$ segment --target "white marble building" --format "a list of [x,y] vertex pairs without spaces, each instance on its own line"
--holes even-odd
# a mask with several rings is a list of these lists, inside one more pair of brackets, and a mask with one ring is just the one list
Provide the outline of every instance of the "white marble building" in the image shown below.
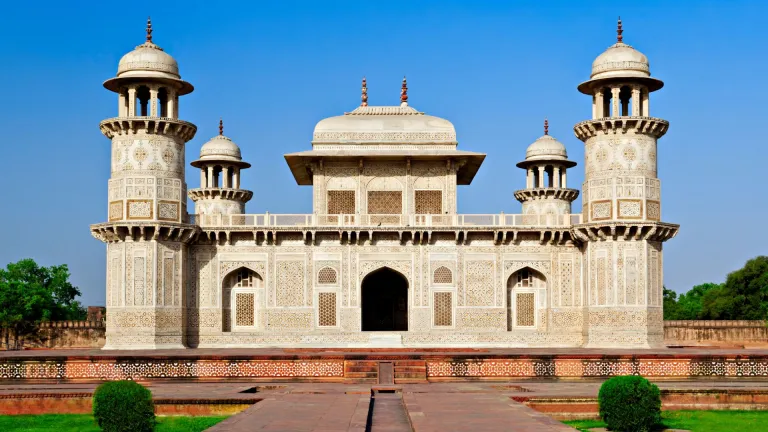
[[[669,122],[650,116],[649,94],[663,87],[661,80],[651,77],[647,58],[620,38],[593,62],[591,78],[577,87],[592,100],[592,118],[575,125],[575,134],[586,145],[581,213],[573,213],[571,205],[580,191],[568,188],[566,172],[577,164],[568,160],[565,146],[546,133],[529,146],[519,167],[527,171],[526,187],[515,192],[524,214],[457,214],[456,187],[470,184],[486,155],[458,149],[455,129],[449,121],[425,114],[410,106],[404,78],[399,106],[368,106],[364,79],[361,105],[350,112],[320,121],[315,127],[310,150],[284,156],[298,184],[314,187],[312,215],[247,214],[245,207],[253,192],[240,188],[240,170],[249,167],[236,144],[221,133],[202,146],[199,159],[191,163],[200,170],[200,187],[188,190],[184,178],[184,149],[197,127],[178,118],[179,99],[194,89],[180,77],[177,61],[152,42],[149,24],[146,42],[120,59],[118,74],[103,85],[118,94],[118,116],[101,122],[101,130],[112,142],[112,161],[107,222],[91,226],[93,235],[107,244],[107,347],[113,349],[204,347],[468,347],[652,347],[662,344],[662,243],[676,234],[679,226],[661,222],[660,181],[657,176],[657,139],[665,134]],[[196,204],[188,213],[187,196]]]

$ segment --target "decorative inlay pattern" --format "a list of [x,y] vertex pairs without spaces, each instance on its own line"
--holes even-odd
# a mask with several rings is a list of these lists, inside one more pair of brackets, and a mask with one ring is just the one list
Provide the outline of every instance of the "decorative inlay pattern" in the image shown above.
[[646,203],[646,218],[650,220],[656,221],[660,221],[660,205],[659,201],[647,200]]
[[434,292],[434,326],[452,326],[452,292]]
[[123,215],[123,201],[114,201],[109,203],[109,221],[113,221],[122,219]]
[[519,327],[531,327],[535,325],[535,305],[534,300],[535,296],[534,293],[516,293],[516,325]]
[[453,276],[451,270],[444,266],[439,266],[434,272],[433,279],[433,283],[438,284],[453,284]]
[[466,261],[466,290],[465,294],[466,298],[465,302],[466,306],[492,306],[494,303],[495,282],[494,284],[495,272],[494,261]]
[[356,214],[355,205],[355,190],[329,190],[327,193],[327,214]]
[[179,221],[179,202],[158,201],[158,219],[168,221]]
[[237,326],[255,326],[254,311],[254,293],[235,293],[235,321]]
[[276,306],[304,306],[305,301],[304,296],[304,261],[279,261],[277,264],[277,269]]
[[402,214],[402,191],[368,191],[368,214]]
[[632,200],[620,199],[618,201],[619,213],[618,218],[642,218],[642,204],[641,200]]
[[318,284],[333,285],[337,284],[337,273],[335,269],[329,267],[325,267],[318,270],[317,282]]
[[336,293],[330,292],[323,292],[318,294],[319,322],[319,326],[331,326],[335,327],[337,325],[336,300]]
[[127,200],[127,219],[151,219],[153,216],[152,206],[153,204],[152,200]]
[[442,214],[442,191],[438,190],[416,190],[414,198],[415,204],[415,214]]
[[591,220],[599,220],[610,219],[612,216],[612,205],[611,201],[595,201],[591,203],[592,211],[591,216]]

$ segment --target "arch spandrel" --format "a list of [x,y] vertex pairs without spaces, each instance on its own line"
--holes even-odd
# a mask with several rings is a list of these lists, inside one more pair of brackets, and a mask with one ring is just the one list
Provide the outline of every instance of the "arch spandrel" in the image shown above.
[[504,265],[504,281],[507,281],[511,275],[522,269],[527,267],[540,273],[548,282],[551,278],[551,261],[506,261]]
[[380,269],[387,268],[396,272],[403,276],[408,282],[410,287],[412,284],[412,280],[411,271],[412,265],[411,261],[362,261],[360,264],[358,275],[359,284],[370,274]]
[[256,261],[226,261],[220,263],[219,279],[218,283],[221,285],[227,277],[242,267],[250,270],[257,274],[262,280],[265,285],[266,283],[266,268],[264,262]]

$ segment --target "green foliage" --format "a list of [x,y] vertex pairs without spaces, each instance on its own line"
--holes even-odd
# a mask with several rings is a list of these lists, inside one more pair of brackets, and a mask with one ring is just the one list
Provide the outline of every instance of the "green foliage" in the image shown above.
[[641,376],[618,376],[610,379],[603,383],[599,391],[598,398],[600,415],[610,430],[625,432],[635,432],[648,431],[661,423],[661,400],[659,388]]
[[719,288],[710,290],[705,293],[702,300],[702,309],[701,318],[706,319],[761,320],[768,318],[768,256],[759,256],[748,261],[742,269],[733,272],[728,275],[726,281]]
[[688,292],[680,295],[664,287],[663,294],[664,320],[694,320],[699,319],[722,320],[768,320],[768,256],[759,256],[748,261],[743,268],[729,274],[723,284],[706,283],[695,286]]
[[709,291],[721,289],[721,285],[712,283],[705,283],[693,287],[692,289],[678,297],[675,292],[664,288],[664,319],[669,320],[691,320],[702,319],[703,298]]
[[[96,425],[93,415],[81,414],[44,414],[42,415],[0,415],[0,431],[7,432],[99,432],[102,430]],[[224,420],[227,416],[202,416],[198,417],[176,416],[168,416],[166,417],[158,417],[155,432],[201,432]]]
[[153,432],[155,424],[154,404],[151,393],[147,388],[133,381],[112,381],[100,385],[96,390],[93,397],[93,414],[100,428],[106,432]]
[[[715,410],[713,411],[666,411],[662,413],[663,424],[665,428],[688,430],[699,432],[741,432],[765,430],[765,426],[768,422],[768,411],[727,411]],[[604,422],[592,420],[571,420],[564,423],[581,431],[586,431],[591,428],[607,427]]]
[[41,267],[33,259],[24,259],[16,263],[9,263],[5,269],[0,269],[0,327],[4,330],[7,348],[11,348],[9,338],[12,333],[17,346],[19,337],[32,331],[40,322],[57,320],[84,319],[86,311],[75,298],[81,292],[69,282],[70,274],[67,265]]
[[664,285],[663,290],[663,320],[677,320],[679,315],[679,308],[677,302],[677,293],[673,291],[668,289]]

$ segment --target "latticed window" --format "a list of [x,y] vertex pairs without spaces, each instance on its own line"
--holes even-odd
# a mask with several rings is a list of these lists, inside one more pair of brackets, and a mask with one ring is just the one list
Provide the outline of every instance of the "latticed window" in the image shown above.
[[318,284],[337,284],[337,273],[335,269],[329,267],[325,267],[320,269],[318,273]]
[[318,297],[319,319],[319,326],[336,326],[336,293],[319,293]]
[[235,293],[235,318],[236,326],[254,326],[255,322],[254,317],[254,293]]
[[534,279],[532,273],[527,269],[523,269],[517,273],[517,287],[534,287]]
[[452,292],[434,292],[434,326],[452,326]]
[[253,272],[252,272],[247,269],[239,269],[236,275],[236,279],[234,287],[255,287],[255,283],[254,276]]
[[442,214],[442,191],[438,190],[415,190],[415,214]]
[[449,284],[453,283],[452,273],[451,270],[444,266],[440,266],[434,271],[433,278],[433,282],[436,284]]
[[355,214],[355,190],[329,190],[327,193],[327,214]]
[[369,191],[368,193],[367,214],[402,214],[402,191]]
[[535,314],[534,293],[516,293],[516,326],[535,326]]

